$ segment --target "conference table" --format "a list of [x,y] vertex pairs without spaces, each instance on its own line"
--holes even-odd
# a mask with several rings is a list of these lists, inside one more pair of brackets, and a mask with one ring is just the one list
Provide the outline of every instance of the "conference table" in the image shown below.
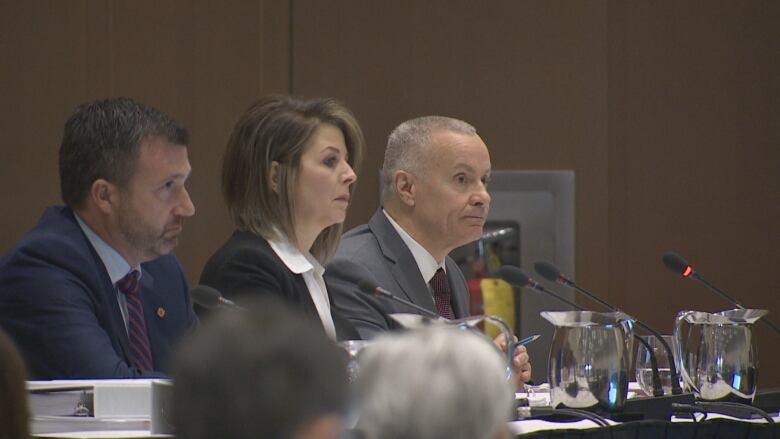
[[[613,425],[608,428],[595,426],[591,421],[559,422],[552,422],[537,420],[512,421],[508,426],[514,437],[538,439],[569,438],[596,439],[638,439],[677,438],[716,439],[747,438],[756,439],[777,437],[778,427],[769,425],[766,421],[751,420],[747,421],[724,417],[710,417],[710,419],[694,423],[689,420],[675,419],[671,422],[652,420],[637,421]],[[35,434],[37,438],[81,439],[154,438],[169,438],[175,436],[163,434],[153,434],[148,430],[108,430]],[[780,417],[775,417],[775,421],[780,421]]]
[[[557,438],[609,439],[674,438],[696,439],[711,438],[777,438],[778,427],[761,418],[755,419],[741,419],[724,415],[711,413],[706,416],[697,413],[694,417],[673,417],[669,420],[659,420],[649,419],[626,422],[615,422],[608,419],[610,427],[602,427],[593,421],[577,419],[563,422],[559,416],[553,421],[538,419],[515,420],[509,423],[510,432],[517,437],[538,439]],[[531,406],[549,406],[549,388],[546,384],[539,387],[528,387],[529,393],[522,392],[516,395],[518,399],[523,399],[529,402]],[[633,381],[629,386],[629,398],[641,397],[643,393],[639,385]],[[770,414],[775,422],[780,422],[780,413]],[[535,388],[543,391],[534,391]]]
[[[670,421],[646,420],[618,423],[608,427],[599,427],[590,421],[554,422],[535,420],[514,421],[509,424],[511,433],[517,437],[538,439],[567,438],[599,439],[684,438],[688,439],[723,438],[749,438],[753,439],[777,437],[778,426],[769,424],[764,419],[746,420],[719,415],[710,415],[707,419],[694,422],[690,419],[674,418]],[[773,419],[780,423],[780,417],[776,413]]]
[[[93,380],[89,381],[39,382],[29,382],[28,387],[33,390],[66,386],[73,388],[74,384],[89,388],[88,392],[94,399],[93,416],[81,417],[43,415],[32,403],[32,433],[34,437],[69,439],[163,438],[171,437],[171,424],[168,418],[171,383],[165,380]],[[611,421],[609,427],[603,427],[587,420],[562,421],[558,420],[527,419],[511,421],[508,425],[511,433],[517,437],[538,439],[557,438],[608,438],[612,439],[671,438],[745,438],[756,439],[777,437],[778,427],[762,419],[739,419],[723,415],[709,414],[705,420],[703,415],[697,415],[696,419],[676,417],[670,421],[656,420],[643,420],[617,423]],[[549,395],[542,391],[535,391],[530,394],[518,392],[517,397],[530,401],[531,405],[543,406],[549,403]],[[772,418],[780,423],[780,416],[775,412]],[[353,433],[346,437],[359,437]],[[39,408],[47,405],[37,404]]]

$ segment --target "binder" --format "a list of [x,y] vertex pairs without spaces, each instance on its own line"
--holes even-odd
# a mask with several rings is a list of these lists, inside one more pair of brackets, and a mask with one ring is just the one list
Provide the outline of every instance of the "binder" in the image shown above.
[[32,416],[64,416],[106,418],[121,418],[126,419],[151,417],[152,395],[151,387],[154,380],[146,379],[134,380],[70,380],[36,381],[28,382],[29,399]]
[[28,396],[31,413],[31,429],[33,434],[54,434],[70,432],[103,431],[118,430],[144,432],[151,437],[167,437],[166,433],[172,433],[172,423],[170,417],[171,381],[156,379],[129,379],[127,380],[75,380],[31,381],[27,382]]

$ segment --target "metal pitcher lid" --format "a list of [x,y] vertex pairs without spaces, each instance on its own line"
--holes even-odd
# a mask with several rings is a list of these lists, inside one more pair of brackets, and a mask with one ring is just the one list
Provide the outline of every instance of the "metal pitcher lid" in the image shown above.
[[392,313],[388,315],[404,328],[413,329],[434,325],[441,326],[467,327],[472,328],[483,322],[487,322],[496,324],[496,320],[501,320],[499,316],[479,315],[469,316],[459,319],[451,320],[441,317],[436,318],[408,313]]
[[768,313],[768,310],[758,309],[732,309],[715,313],[711,313],[700,311],[682,311],[678,313],[678,318],[682,317],[686,322],[694,324],[752,324]]
[[632,317],[620,311],[607,313],[603,313],[590,311],[541,311],[540,316],[547,320],[555,326],[560,327],[573,327],[604,326],[615,325],[634,320]]
[[432,325],[443,326],[446,324],[446,320],[442,318],[436,319],[429,317],[416,314],[406,313],[393,313],[389,316],[404,328],[414,329],[423,327],[427,327]]

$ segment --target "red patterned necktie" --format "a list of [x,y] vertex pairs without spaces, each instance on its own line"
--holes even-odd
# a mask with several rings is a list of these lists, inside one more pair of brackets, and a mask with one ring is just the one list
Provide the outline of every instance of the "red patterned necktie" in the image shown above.
[[439,268],[434,275],[430,282],[433,293],[435,303],[438,314],[443,317],[449,319],[455,319],[451,304],[451,293],[450,288],[446,274],[442,268]]
[[133,270],[117,282],[117,286],[120,292],[125,295],[127,304],[128,330],[129,342],[132,364],[139,369],[143,371],[153,371],[152,358],[149,341],[147,334],[143,310],[143,306],[140,297],[140,284],[138,280],[138,272]]

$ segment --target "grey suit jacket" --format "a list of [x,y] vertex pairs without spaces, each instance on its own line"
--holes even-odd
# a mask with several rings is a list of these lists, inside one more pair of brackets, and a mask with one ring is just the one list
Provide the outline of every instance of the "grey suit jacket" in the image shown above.
[[[328,265],[325,274],[336,307],[342,316],[347,318],[355,327],[362,338],[368,339],[381,332],[397,328],[397,324],[388,317],[389,313],[418,313],[414,309],[386,298],[376,298],[361,292],[355,284],[355,277],[364,278],[402,298],[436,313],[433,298],[411,252],[380,208],[374,214],[368,224],[359,226],[344,234],[335,257]],[[452,259],[447,256],[445,263],[452,295],[452,304],[456,319],[469,315],[469,296],[466,281],[460,269]],[[365,268],[365,272],[356,275],[353,263]],[[353,264],[343,263],[345,259]]]

